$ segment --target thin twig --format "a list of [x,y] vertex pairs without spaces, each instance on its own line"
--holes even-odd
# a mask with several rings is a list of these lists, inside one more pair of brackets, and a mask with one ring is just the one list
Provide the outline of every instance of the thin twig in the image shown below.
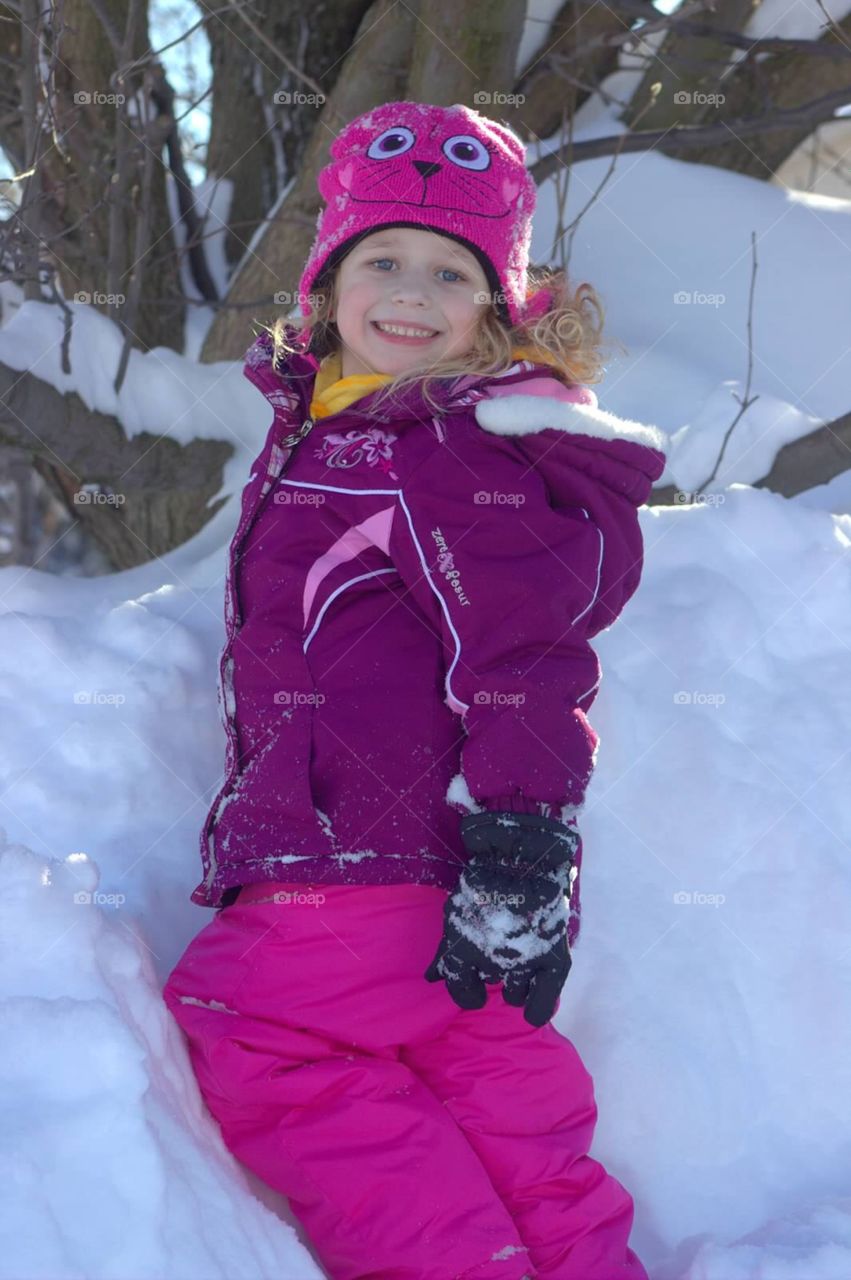
[[756,234],[752,230],[751,235],[752,259],[752,269],[749,296],[747,328],[748,338],[748,367],[744,398],[740,400],[740,408],[733,421],[726,431],[715,465],[711,474],[695,492],[700,495],[713,481],[719,470],[729,441],[736,426],[750,406],[759,399],[759,395],[749,398],[753,367],[753,333],[752,329],[757,263]]

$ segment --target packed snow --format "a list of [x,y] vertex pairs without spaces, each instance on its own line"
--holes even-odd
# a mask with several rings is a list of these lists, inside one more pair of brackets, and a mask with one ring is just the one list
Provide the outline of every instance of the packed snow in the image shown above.
[[[602,743],[583,818],[583,929],[555,1025],[575,1042],[594,1077],[599,1117],[593,1153],[631,1191],[637,1208],[631,1242],[654,1280],[847,1280],[851,1275],[851,1144],[846,1121],[851,1085],[851,912],[849,766],[851,747],[851,473],[792,500],[755,487],[781,446],[847,411],[851,372],[851,203],[814,197],[654,154],[623,158],[575,237],[570,271],[599,287],[609,330],[628,347],[596,388],[602,408],[666,429],[673,438],[665,482],[691,494],[709,476],[746,384],[751,230],[758,234],[752,406],[736,427],[716,481],[697,503],[643,509],[644,582],[616,625],[595,640],[605,674],[591,717]],[[73,303],[72,375],[60,372],[61,313],[4,288],[0,359],[119,417],[126,431],[227,438],[235,446],[221,489],[232,500],[184,547],[130,571],[91,578],[59,577],[24,567],[0,568],[0,1086],[2,1171],[0,1280],[304,1280],[325,1275],[286,1204],[230,1156],[199,1096],[180,1033],[161,1001],[161,983],[210,912],[188,901],[201,872],[197,837],[221,774],[225,742],[215,702],[226,552],[244,482],[269,425],[270,409],[233,361],[204,366],[165,349],[133,354],[120,395],[111,390],[120,344],[108,319]],[[609,168],[607,159],[576,166],[567,214],[582,208]],[[532,256],[545,254],[553,240],[555,201],[549,186],[542,191]],[[613,129],[613,121],[588,112],[585,136]]]

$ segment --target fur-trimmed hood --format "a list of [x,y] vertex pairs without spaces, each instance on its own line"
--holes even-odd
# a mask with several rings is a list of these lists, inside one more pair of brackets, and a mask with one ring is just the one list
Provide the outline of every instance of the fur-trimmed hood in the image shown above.
[[596,396],[584,403],[577,401],[571,389],[554,377],[540,379],[541,389],[533,394],[523,385],[514,393],[495,394],[477,406],[477,421],[487,430],[500,435],[526,435],[546,429],[554,429],[574,435],[585,435],[608,441],[630,441],[664,453],[668,446],[668,437],[660,428],[623,418],[599,408]]
[[660,428],[623,418],[601,409],[591,388],[569,387],[551,375],[526,382],[516,389],[490,384],[487,397],[475,404],[475,416],[480,427],[498,437],[510,440],[544,480],[552,507],[568,514],[580,510],[599,532],[599,587],[587,634],[593,636],[613,623],[639,584],[642,567],[642,545],[637,523],[637,508],[646,503],[652,487],[664,471],[669,438]]

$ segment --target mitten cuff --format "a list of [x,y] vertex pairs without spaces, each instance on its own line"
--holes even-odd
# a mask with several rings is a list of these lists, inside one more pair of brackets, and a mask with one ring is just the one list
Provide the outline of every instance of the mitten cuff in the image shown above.
[[477,801],[480,807],[487,811],[505,811],[525,813],[557,817],[556,806],[544,801],[540,801],[525,797],[517,791],[511,794],[495,797],[487,797]]
[[575,821],[583,811],[584,805],[563,805],[530,798],[517,791],[502,796],[481,798],[472,802],[480,810],[486,812],[507,812],[526,813],[558,819],[564,822]]
[[484,811],[466,815],[459,822],[462,839],[471,856],[485,857],[489,864],[513,868],[532,865],[543,871],[558,871],[572,864],[580,838],[574,822],[571,826],[556,819],[541,815],[506,811]]

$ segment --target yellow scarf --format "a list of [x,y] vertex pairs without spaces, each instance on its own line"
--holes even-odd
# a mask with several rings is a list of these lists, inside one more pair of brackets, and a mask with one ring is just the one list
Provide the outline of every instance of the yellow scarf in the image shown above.
[[[339,352],[334,352],[322,360],[316,374],[309,415],[315,420],[337,413],[378,386],[391,380],[393,375],[385,374],[360,374],[341,377],[341,356]],[[547,352],[528,346],[518,346],[513,349],[513,359],[527,359],[559,368],[558,361]]]

